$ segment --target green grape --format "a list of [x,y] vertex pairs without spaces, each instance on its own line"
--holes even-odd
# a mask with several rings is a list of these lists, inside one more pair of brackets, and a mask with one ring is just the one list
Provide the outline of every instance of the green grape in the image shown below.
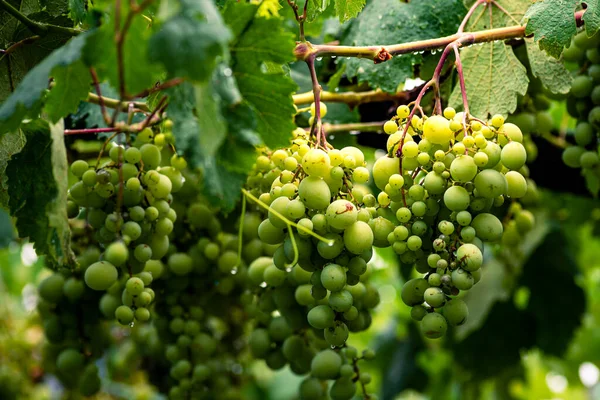
[[155,170],[160,165],[161,161],[161,154],[159,149],[157,146],[150,144],[145,144],[140,148],[141,158],[144,165],[145,170]]
[[452,279],[452,283],[457,289],[462,290],[469,290],[474,284],[474,280],[471,274],[461,268],[457,268],[459,269],[454,270],[451,275]]
[[78,387],[79,392],[84,396],[88,397],[93,395],[100,391],[101,385],[101,381],[98,375],[98,369],[96,365],[92,364],[88,364],[84,369],[81,376],[79,380]]
[[346,229],[343,234],[343,239],[345,247],[350,253],[359,255],[372,248],[374,240],[374,235],[369,224],[361,221],[356,221]]
[[444,316],[448,323],[452,326],[457,326],[461,325],[465,323],[468,317],[468,308],[465,302],[461,299],[452,299],[446,303],[442,310]]
[[83,354],[78,350],[72,348],[68,348],[62,351],[61,351],[56,360],[56,366],[59,371],[64,374],[70,374],[78,372],[83,366],[85,359]]
[[320,329],[324,329],[333,326],[334,322],[335,314],[331,308],[327,305],[319,305],[309,310],[307,317],[309,324],[315,328]]
[[338,353],[329,349],[325,349],[316,354],[311,363],[311,376],[321,379],[335,379],[339,374],[340,369],[342,365],[342,359]]
[[265,269],[264,274],[264,281],[270,286],[276,287],[282,285],[285,281],[287,277],[287,273],[274,265],[270,265]]
[[581,167],[585,169],[591,169],[595,167],[598,163],[599,161],[598,153],[595,151],[586,151],[581,155],[580,160]]
[[[527,189],[527,183],[524,177],[519,172],[513,171],[508,171],[505,176],[507,183],[507,189],[506,193],[509,197],[514,198],[520,198],[526,195]],[[592,153],[597,157],[596,153]]]
[[467,211],[461,211],[456,214],[456,221],[462,226],[467,226],[471,224],[472,218],[471,214]]
[[584,147],[574,146],[570,146],[565,149],[562,154],[562,159],[565,165],[572,168],[577,168],[581,167],[581,156],[585,151]]
[[448,120],[442,116],[433,116],[424,121],[423,127],[423,137],[433,144],[445,144],[449,142],[453,137],[453,133],[450,129]]
[[342,290],[346,283],[346,274],[344,268],[336,264],[329,264],[323,268],[320,279],[322,285],[328,290],[334,292]]
[[469,194],[466,189],[460,186],[452,186],[446,190],[443,197],[444,203],[449,210],[456,211],[463,211],[469,206],[470,202],[470,198]]
[[483,256],[481,251],[478,247],[474,245],[469,243],[465,243],[458,248],[456,254],[456,258],[462,267],[464,269],[468,271],[474,271],[480,268],[483,262]]
[[100,298],[99,308],[101,312],[105,317],[110,319],[114,318],[116,309],[121,305],[120,299],[116,297],[109,294],[105,294]]
[[492,199],[498,196],[505,194],[507,190],[507,184],[505,176],[495,170],[488,169],[482,171],[475,177],[474,184],[479,196],[489,199]]
[[134,315],[135,319],[142,322],[148,321],[150,318],[150,312],[147,308],[143,307],[139,307],[135,309]]
[[137,296],[142,293],[144,288],[144,284],[142,280],[136,277],[132,277],[127,280],[126,284],[126,288],[127,292],[131,294],[133,296]]
[[504,146],[501,151],[501,160],[503,165],[508,168],[513,170],[517,170],[522,167],[525,163],[527,158],[527,154],[524,146],[520,143],[513,141]]
[[593,88],[594,87],[593,82],[591,77],[584,75],[577,75],[573,80],[571,86],[570,94],[576,98],[582,99],[590,95]]
[[156,234],[163,236],[169,235],[172,231],[174,227],[173,223],[170,219],[166,218],[160,218],[156,223],[154,229]]
[[106,250],[104,254],[104,259],[108,262],[117,267],[123,265],[127,260],[129,256],[129,252],[126,245],[122,242],[118,241],[120,242],[115,242],[110,244]]
[[326,208],[330,204],[331,192],[326,182],[321,178],[313,176],[309,176],[303,179],[298,188],[298,194],[301,200],[307,208],[321,210]]
[[71,302],[73,303],[81,298],[85,290],[84,283],[80,280],[73,277],[69,277],[64,283],[62,288],[64,296]]
[[139,244],[134,250],[134,256],[137,261],[141,262],[145,262],[151,259],[152,257],[152,248],[149,246],[145,244]]
[[492,214],[486,213],[481,213],[476,216],[472,221],[471,225],[476,231],[479,238],[484,241],[489,241],[491,242],[499,240],[502,236],[503,229],[501,221],[497,217]]
[[353,303],[353,299],[352,295],[349,291],[345,290],[334,292],[330,294],[328,302],[330,307],[337,312],[346,312],[352,307]]
[[106,261],[100,261],[91,265],[86,269],[84,277],[86,285],[94,290],[106,290],[118,279],[118,271],[114,265]]
[[430,287],[425,290],[424,295],[424,299],[426,303],[435,308],[441,307],[445,303],[446,299],[445,300],[445,295],[441,289],[437,287]]
[[444,336],[447,330],[447,323],[445,318],[441,314],[433,312],[434,313],[429,313],[422,319],[421,324],[423,334],[428,338],[433,339],[442,338],[440,337]]
[[[299,219],[304,217],[306,212],[306,208],[300,199],[295,199],[286,204],[285,214],[287,217],[295,221],[299,220]],[[306,221],[311,222],[307,219],[303,219],[305,220],[304,224],[306,224]],[[311,224],[311,231],[312,229],[312,222]]]
[[533,229],[535,222],[535,218],[533,214],[527,210],[521,210],[515,217],[515,221],[520,232],[527,232]]
[[480,167],[480,168],[485,169],[489,169],[493,168],[500,162],[501,158],[501,149],[499,145],[493,142],[487,141],[487,145],[482,149],[480,151],[486,154],[488,158],[487,164]]
[[310,176],[319,177],[324,177],[328,175],[331,168],[330,158],[327,153],[322,150],[318,149],[311,149],[303,156],[302,163],[303,170]]
[[421,321],[427,314],[427,309],[421,305],[417,305],[411,308],[411,318],[416,321]]
[[83,174],[81,178],[84,185],[90,187],[94,187],[97,182],[97,178],[96,171],[92,170],[86,170]]
[[167,264],[170,270],[175,274],[179,276],[183,276],[189,274],[193,267],[193,260],[188,254],[184,253],[176,253],[171,255],[170,255],[168,259]]
[[450,168],[451,175],[454,180],[460,182],[467,182],[473,180],[477,174],[477,166],[474,161],[472,157],[464,155],[460,155],[452,161]]
[[589,123],[585,122],[579,122],[575,130],[574,134],[575,140],[578,145],[583,147],[589,145],[595,139],[595,135],[594,131],[592,127]]
[[390,135],[398,131],[398,126],[395,121],[389,120],[391,121],[386,121],[384,124],[383,129],[386,134]]
[[324,330],[324,337],[326,341],[330,346],[339,347],[343,346],[347,340],[349,336],[349,331],[347,326],[342,322],[338,322],[332,327],[330,327]]
[[323,398],[324,392],[323,387],[321,383],[318,379],[309,377],[303,380],[300,385],[299,390],[300,400],[310,400],[319,399]]
[[134,311],[129,307],[125,305],[123,305],[118,307],[115,311],[115,317],[120,324],[123,325],[128,325],[132,323],[134,318]]
[[59,272],[51,275],[40,283],[38,290],[40,297],[46,301],[54,304],[58,303],[61,299],[63,295],[65,280],[63,276]]
[[[336,380],[332,386],[329,392],[330,396],[332,400],[349,400],[353,398],[356,393],[356,383],[351,379],[342,377]],[[370,398],[373,396],[369,396]]]
[[376,185],[380,190],[384,190],[390,179],[393,175],[398,174],[399,168],[399,158],[392,158],[384,156],[377,159],[374,164],[372,172],[374,181]]
[[82,160],[75,160],[71,165],[70,170],[72,174],[79,178],[83,176],[85,172],[87,172],[89,167],[88,163],[86,161]]
[[327,221],[330,226],[336,229],[342,230],[347,228],[357,221],[358,212],[355,206],[350,202],[346,200],[336,200],[327,207],[326,214]]
[[269,351],[271,347],[271,339],[269,333],[266,329],[259,328],[254,330],[251,334],[248,341],[249,346],[252,353],[255,357],[262,358],[266,356]]
[[467,226],[462,229],[460,233],[461,238],[466,242],[471,242],[475,239],[476,235],[476,231],[473,227]]
[[[435,195],[444,193],[447,186],[447,181],[438,173],[434,171],[430,171],[425,177],[424,181],[423,186],[429,194],[433,194]],[[460,157],[457,159],[455,161],[461,158]]]
[[123,236],[127,236],[133,241],[137,240],[141,235],[142,234],[142,230],[140,226],[137,222],[131,221],[127,221],[123,226],[122,231]]
[[424,302],[424,294],[426,290],[429,286],[427,280],[420,278],[414,279],[408,281],[403,285],[401,293],[401,298],[404,303],[409,306],[415,306],[420,304]]

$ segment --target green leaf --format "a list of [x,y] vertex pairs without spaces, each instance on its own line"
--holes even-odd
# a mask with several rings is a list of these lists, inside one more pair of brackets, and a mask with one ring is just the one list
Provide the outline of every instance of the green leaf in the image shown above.
[[70,15],[76,24],[83,22],[87,15],[86,6],[88,0],[69,0],[69,5]]
[[0,136],[0,207],[9,210],[8,178],[5,172],[8,164],[12,157],[21,151],[25,145],[26,140],[23,132],[20,128],[13,132]]
[[91,34],[91,30],[74,38],[64,46],[56,50],[29,72],[15,91],[0,107],[0,135],[5,132],[16,130],[24,118],[36,118],[41,109],[42,103],[42,95],[48,86],[48,79],[60,68],[67,67],[79,61],[82,56],[82,52],[87,40]]
[[[462,0],[420,0],[407,3],[396,0],[379,0],[368,4],[358,18],[352,21],[352,25],[346,36],[342,38],[342,44],[360,46],[378,44],[385,45],[440,37],[455,33],[466,11]],[[414,74],[413,67],[422,62],[423,57],[419,54],[407,54],[396,56],[383,64],[374,64],[373,60],[361,59],[351,59],[346,62],[347,66],[346,71],[348,78],[357,77],[359,83],[368,82],[372,88],[380,88],[386,92],[395,93],[399,87],[401,88],[407,78],[412,78]]]
[[40,0],[40,3],[49,14],[55,16],[62,15],[68,13],[69,9],[69,0]]
[[594,35],[600,28],[600,0],[585,0],[585,4],[587,5],[587,9],[583,15],[583,20],[587,35],[590,36]]
[[583,173],[585,179],[586,185],[587,188],[594,198],[597,198],[598,194],[600,190],[600,178],[592,171],[584,170]]
[[295,46],[294,35],[284,31],[282,20],[277,18],[255,17],[257,6],[249,4],[237,3],[229,3],[225,11],[225,20],[234,33],[235,38],[231,45],[232,72],[242,97],[247,101],[258,117],[257,131],[261,134],[264,144],[273,148],[287,144],[295,127],[293,120],[295,113],[295,108],[293,104],[292,95],[296,89],[296,84],[286,75],[282,72],[274,72],[268,73],[263,71],[264,62],[283,64],[294,60],[293,50]]
[[525,16],[528,20],[525,31],[526,35],[534,34],[534,41],[539,43],[539,47],[555,58],[559,58],[564,48],[570,45],[571,39],[576,32],[576,22],[574,16],[575,9],[579,2],[575,0],[545,0],[534,3],[527,12]]
[[50,120],[55,123],[60,119],[67,116],[68,114],[76,112],[80,101],[85,100],[88,95],[90,87],[91,79],[88,69],[80,60],[70,65],[59,69],[54,74],[54,79],[55,85],[51,90],[46,99],[45,110]]
[[535,44],[532,39],[528,38],[525,41],[527,50],[528,58],[532,73],[535,77],[539,78],[544,86],[554,93],[561,93],[565,94],[569,92],[573,79],[573,77],[561,62],[554,58],[550,57]]
[[16,218],[16,225],[20,238],[29,237],[39,255],[46,255],[46,262],[53,267],[73,267],[75,263],[74,256],[70,247],[70,232],[67,216],[68,166],[64,141],[64,129],[62,121],[51,127],[45,121],[36,120],[21,126],[27,141],[24,148],[9,161],[6,171],[8,182],[9,206],[11,215]]
[[[146,89],[153,87],[160,77],[160,69],[158,65],[148,62],[148,44],[152,32],[147,21],[141,16],[135,16],[124,41],[123,48],[123,57],[125,88],[129,94],[134,95]],[[105,23],[95,35],[91,36],[85,49],[84,60],[87,66],[95,66],[100,80],[107,80],[114,88],[119,88],[119,77],[117,65],[117,56],[114,35],[114,23]]]
[[199,124],[202,128],[203,134],[199,135],[198,144],[202,150],[203,156],[211,158],[215,157],[217,151],[222,144],[227,134],[227,126],[221,114],[220,108],[215,95],[213,85],[211,83],[195,86],[196,108],[203,111],[199,115]]
[[[308,1],[307,12],[307,22],[312,22],[322,13],[326,10],[329,5],[330,0],[305,0]],[[302,11],[302,8],[299,9],[299,15]],[[299,2],[301,6],[303,2]]]
[[206,81],[211,75],[217,60],[227,49],[227,44],[231,36],[228,28],[224,25],[219,13],[211,2],[199,2],[199,10],[184,7],[179,14],[169,19],[151,39],[149,46],[149,57],[151,61],[162,63],[167,70],[170,76],[188,77],[198,81]]
[[365,6],[366,0],[335,0],[335,8],[336,14],[342,23],[356,17]]
[[[520,285],[528,287],[530,291],[529,300],[526,309],[529,315],[528,319],[534,321],[535,325],[536,345],[547,354],[561,357],[567,349],[572,337],[579,326],[586,307],[586,302],[583,290],[575,281],[578,272],[578,268],[573,249],[569,245],[564,231],[557,225],[548,234],[531,256],[523,268]],[[561,296],[548,296],[547,293],[561,293]]]
[[[506,115],[513,112],[517,106],[517,96],[526,94],[529,80],[526,69],[516,57],[511,47],[501,42],[493,42],[461,49],[461,56],[470,111],[474,116],[484,119],[489,115],[500,114]],[[458,109],[462,109],[462,100],[459,85],[456,85],[449,100],[449,105]]]

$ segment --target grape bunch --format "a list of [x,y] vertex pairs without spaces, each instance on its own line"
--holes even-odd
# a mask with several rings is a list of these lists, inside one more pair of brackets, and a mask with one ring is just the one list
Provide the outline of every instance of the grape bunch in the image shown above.
[[409,121],[410,109],[406,106],[399,106],[395,117],[384,124],[384,131],[390,135],[387,143],[388,155],[378,159],[373,168],[373,176],[376,186],[383,191],[376,197],[379,206],[387,209],[386,218],[393,223],[387,229],[386,239],[403,263],[414,264],[423,277],[410,280],[403,287],[401,297],[405,304],[412,307],[411,317],[420,322],[424,335],[429,338],[441,338],[449,326],[461,325],[467,320],[468,310],[464,301],[458,297],[461,291],[467,291],[480,280],[483,261],[484,242],[494,242],[502,239],[504,231],[503,224],[491,209],[504,205],[506,199],[519,199],[531,194],[536,188],[528,183],[526,166],[527,152],[523,144],[523,134],[517,125],[505,122],[501,115],[495,115],[488,124],[447,107],[442,115],[412,117]]
[[564,163],[570,168],[581,168],[584,175],[588,179],[600,179],[600,167],[598,151],[598,138],[597,133],[600,127],[600,33],[588,38],[586,33],[583,31],[574,36],[570,47],[563,52],[563,59],[571,63],[575,76],[566,102],[568,114],[577,119],[577,123],[574,133],[574,138],[576,145],[569,146],[563,151],[562,158]]
[[186,166],[186,160],[175,154],[170,159],[170,166],[161,166],[164,134],[155,135],[149,127],[137,135],[135,143],[127,148],[112,141],[107,144],[109,161],[93,168],[84,160],[76,160],[71,166],[71,171],[79,180],[69,189],[68,213],[73,219],[82,213],[94,231],[93,238],[103,250],[99,258],[85,269],[84,278],[86,285],[93,290],[106,292],[100,303],[101,310],[107,318],[116,318],[122,325],[129,325],[135,320],[144,322],[150,319],[149,307],[156,294],[150,287],[155,275],[157,261],[166,255],[169,249],[169,235],[172,231],[178,214],[171,207],[173,195],[181,189],[184,180],[181,172]]
[[356,349],[346,344],[350,333],[366,330],[371,324],[370,310],[379,304],[379,294],[376,288],[368,283],[369,265],[374,246],[390,246],[376,235],[382,224],[375,208],[363,206],[368,203],[374,205],[376,201],[366,185],[371,175],[366,167],[363,153],[356,147],[346,147],[339,150],[313,143],[303,129],[298,129],[289,148],[262,151],[248,179],[249,193],[268,210],[263,220],[256,221],[260,240],[276,247],[272,257],[257,258],[248,268],[248,277],[255,290],[247,308],[257,321],[249,340],[249,346],[254,356],[265,359],[270,368],[279,369],[288,364],[293,372],[300,375],[310,374],[300,385],[300,399],[322,399],[327,395],[327,381],[335,380],[328,393],[332,399],[351,399],[356,392],[357,381],[364,386],[370,379],[368,374],[360,373],[357,362],[374,356],[368,349],[359,357]]

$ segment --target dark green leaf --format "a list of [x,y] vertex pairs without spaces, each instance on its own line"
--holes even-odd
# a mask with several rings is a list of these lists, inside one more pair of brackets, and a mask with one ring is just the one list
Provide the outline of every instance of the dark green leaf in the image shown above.
[[584,25],[588,36],[591,36],[597,32],[600,28],[600,0],[585,0],[587,7],[586,11],[583,16]]
[[8,213],[2,209],[0,209],[0,249],[8,246],[12,241],[15,237],[12,221]]
[[550,57],[538,48],[532,39],[525,39],[528,57],[532,73],[536,77],[538,77],[544,86],[554,93],[568,93],[571,87],[573,77],[561,62],[556,59]]
[[45,121],[38,120],[21,125],[27,142],[21,152],[13,156],[6,169],[9,199],[9,207],[11,215],[16,218],[16,224],[20,237],[28,237],[34,244],[36,251],[39,255],[46,255],[46,261],[53,267],[65,266],[70,267],[74,266],[74,257],[70,247],[70,231],[66,211],[68,180],[68,166],[64,144],[64,131],[62,121],[51,127]]
[[67,14],[69,10],[69,0],[41,0],[40,3],[49,14],[55,16]]
[[64,46],[54,51],[48,57],[29,72],[15,91],[0,107],[0,134],[17,129],[24,118],[35,118],[38,114],[41,108],[42,102],[42,95],[48,86],[48,80],[52,75],[56,68],[63,68],[71,65],[79,61],[82,55],[82,51],[91,32],[87,32],[74,38]]
[[[519,284],[530,289],[529,301],[525,311],[529,314],[528,319],[535,321],[536,346],[548,354],[561,357],[567,349],[573,335],[581,323],[581,319],[586,307],[585,297],[582,288],[576,284],[575,280],[578,273],[577,260],[573,257],[574,252],[570,246],[564,232],[556,226],[546,236],[544,240],[537,248],[523,267],[523,273]],[[550,293],[560,293],[560,296],[547,295]]]
[[[407,3],[396,0],[379,0],[368,4],[358,18],[352,22],[352,27],[342,41],[345,45],[371,45],[375,43],[385,45],[440,37],[455,33],[466,11],[462,1],[458,0],[420,0]],[[388,92],[396,92],[407,78],[413,78],[413,66],[422,62],[422,56],[418,54],[399,55],[382,64],[374,64],[373,60],[359,59],[348,59],[346,72],[349,78],[358,77],[359,82],[368,82],[372,87],[381,89]]]
[[87,0],[69,0],[70,15],[76,24],[81,23],[86,17],[87,13],[86,8]]
[[8,133],[0,137],[0,207],[7,209],[9,209],[8,179],[5,172],[8,164],[12,157],[21,151],[25,145],[25,137],[21,129],[19,129],[14,132]]
[[273,148],[287,144],[295,127],[293,120],[295,110],[291,96],[297,88],[295,84],[285,73],[269,73],[263,72],[263,62],[269,62],[279,64],[287,63],[294,60],[293,51],[295,44],[293,35],[283,30],[282,21],[277,18],[254,17],[258,6],[247,4],[230,3],[225,11],[225,21],[234,33],[235,39],[231,45],[232,65],[232,71],[235,78],[240,92],[258,117],[257,131],[261,134],[264,144]]
[[527,12],[525,16],[528,20],[525,33],[528,35],[533,34],[535,42],[539,43],[540,49],[544,50],[550,55],[558,59],[564,48],[570,45],[571,39],[576,32],[576,25],[574,14],[578,1],[574,0],[544,0],[533,4]]
[[222,55],[226,50],[231,34],[211,2],[199,2],[200,9],[196,6],[191,10],[184,6],[179,14],[168,20],[150,40],[149,55],[151,61],[162,63],[167,70],[170,76],[188,77],[194,80],[201,81],[207,80],[211,75],[218,57]]
[[[311,22],[315,20],[318,16],[326,10],[329,5],[330,0],[305,0],[308,1],[307,14],[307,22]],[[302,2],[297,2],[301,5],[302,5]],[[298,12],[301,13],[302,9]]]
[[91,79],[88,69],[81,60],[59,69],[54,74],[54,85],[46,99],[45,110],[50,120],[55,122],[71,113],[76,112],[80,101],[85,100],[88,95],[90,87]]

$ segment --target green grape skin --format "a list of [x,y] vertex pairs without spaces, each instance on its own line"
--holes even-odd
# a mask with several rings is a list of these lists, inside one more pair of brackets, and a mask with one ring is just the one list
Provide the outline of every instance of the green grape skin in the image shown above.
[[469,194],[466,189],[460,186],[452,186],[446,190],[443,197],[444,203],[449,210],[456,211],[462,211],[467,209],[470,203],[470,198]]
[[84,283],[80,280],[73,277],[69,277],[64,283],[62,288],[64,296],[72,303],[74,303],[81,298],[84,293],[85,289]]
[[445,295],[441,289],[437,287],[430,287],[425,290],[424,295],[424,299],[426,303],[435,308],[442,307],[446,300]]
[[581,168],[581,156],[585,151],[584,147],[575,146],[570,146],[565,149],[562,154],[562,159],[565,165],[572,168]]
[[475,187],[479,196],[489,199],[492,199],[498,196],[505,194],[507,190],[507,184],[505,176],[495,170],[488,169],[482,171],[475,177],[474,182]]
[[329,155],[325,151],[318,149],[310,149],[303,157],[302,162],[302,166],[307,175],[312,176],[319,177],[323,178],[330,172],[331,166]]
[[357,222],[358,212],[355,206],[350,202],[346,200],[336,200],[327,207],[326,214],[327,221],[330,226],[336,229],[342,230],[347,228],[355,222]]
[[175,275],[182,276],[189,274],[192,270],[193,266],[193,259],[188,254],[184,253],[176,253],[169,256],[167,263],[169,268]]
[[335,314],[331,308],[327,305],[318,305],[310,310],[307,315],[307,319],[310,325],[317,329],[325,329],[330,327],[334,325]]
[[71,173],[77,177],[79,178],[83,176],[84,173],[88,170],[89,166],[87,162],[83,160],[76,160],[71,164],[70,169]]
[[330,260],[335,258],[340,255],[344,248],[344,244],[342,236],[334,233],[329,233],[324,235],[326,239],[333,241],[331,245],[325,242],[321,241],[317,242],[317,250],[320,256],[325,259]]
[[598,163],[599,161],[598,153],[595,151],[586,151],[581,155],[580,160],[581,167],[585,169],[591,169],[595,167]]
[[141,158],[144,165],[145,170],[154,170],[160,166],[161,160],[161,155],[160,151],[157,146],[150,144],[145,144],[140,148]]
[[299,392],[300,400],[310,400],[319,399],[323,398],[324,392],[323,387],[320,381],[314,377],[310,377],[305,379],[300,383]]
[[501,153],[501,160],[503,165],[509,169],[513,170],[517,170],[521,168],[525,163],[527,159],[527,153],[525,147],[520,143],[514,141],[507,144],[502,148]]
[[61,274],[56,273],[51,275],[40,283],[38,290],[40,297],[46,301],[54,304],[58,303],[61,299],[63,295],[65,280]]
[[143,307],[139,307],[135,309],[134,315],[135,319],[142,322],[148,321],[150,318],[150,312],[147,308]]
[[132,323],[134,319],[134,311],[129,307],[125,305],[123,305],[118,307],[115,311],[115,317],[117,320],[121,325],[128,325]]
[[126,245],[122,242],[118,241],[120,242],[115,242],[110,244],[106,250],[104,254],[104,259],[113,265],[118,267],[124,264],[127,260],[129,256],[129,252]]
[[84,369],[82,374],[79,380],[78,387],[79,392],[84,396],[88,397],[93,395],[100,391],[101,385],[101,381],[98,375],[98,369],[96,365],[92,364],[88,364]]
[[[374,235],[369,224],[361,221],[356,221],[345,230],[343,234],[343,241],[347,251],[353,254],[359,255],[372,248],[374,240]],[[386,241],[387,239],[387,233],[386,235]]]
[[270,286],[274,287],[281,286],[285,281],[287,277],[287,273],[283,270],[280,269],[274,265],[270,265],[265,269],[264,274],[264,281]]
[[508,171],[505,176],[507,183],[507,190],[506,194],[512,198],[522,198],[527,192],[527,182],[525,178],[519,172],[515,171]]
[[331,192],[328,185],[322,178],[313,176],[308,176],[303,179],[298,188],[298,194],[300,199],[306,207],[310,209],[323,210],[330,204]]
[[267,330],[262,328],[258,328],[260,329],[256,329],[252,332],[248,341],[249,346],[252,353],[255,357],[262,358],[267,355],[271,348],[271,339]]
[[424,303],[424,294],[429,285],[426,279],[418,278],[407,281],[403,286],[401,293],[401,298],[404,303],[409,306],[415,306]]
[[474,284],[474,280],[471,274],[460,267],[452,272],[451,277],[452,275],[452,282],[455,287],[460,290],[469,290]]
[[485,213],[481,213],[476,216],[472,221],[471,225],[476,231],[477,235],[481,240],[486,241],[493,242],[498,240],[502,237],[503,229],[501,221],[493,214]]
[[139,244],[134,250],[134,258],[138,261],[143,263],[151,259],[152,257],[152,248],[149,246],[145,244]]
[[75,373],[80,370],[83,366],[85,359],[83,354],[79,351],[72,348],[68,348],[62,351],[61,351],[57,358],[56,362],[56,366],[58,370],[64,374],[70,374]]
[[349,400],[353,398],[356,393],[356,383],[352,379],[343,377],[336,380],[332,386],[330,390],[329,394],[332,400]]
[[94,290],[105,290],[115,283],[118,277],[118,271],[114,265],[105,261],[100,261],[91,265],[86,269],[84,277],[87,286]]
[[332,327],[326,328],[324,331],[324,337],[326,341],[330,346],[339,347],[343,346],[347,340],[349,336],[349,331],[347,326],[342,322],[338,322]]
[[576,98],[582,99],[590,95],[593,88],[593,82],[591,77],[584,75],[577,75],[573,80],[571,86],[570,94]]
[[417,305],[411,308],[411,318],[416,321],[422,321],[422,320],[427,314],[427,309],[421,305]]
[[474,245],[469,243],[465,243],[458,248],[456,254],[456,258],[464,270],[469,271],[474,271],[480,268],[483,263],[483,255],[481,251],[478,247]]
[[384,190],[389,181],[391,176],[398,173],[399,169],[399,159],[395,157],[392,158],[385,156],[381,157],[375,161],[372,172],[373,178],[376,185],[380,190]]
[[336,292],[331,293],[328,300],[330,307],[336,312],[346,312],[352,307],[353,303],[353,298],[351,293],[347,290],[341,290]]
[[460,155],[453,160],[451,165],[450,170],[452,177],[455,181],[462,182],[468,182],[474,179],[477,174],[477,166],[474,161],[472,157],[465,155]]
[[321,379],[335,379],[339,374],[340,369],[342,365],[342,359],[338,353],[329,349],[325,349],[316,354],[311,363],[311,376]]
[[342,290],[346,284],[346,273],[343,267],[339,265],[335,264],[329,264],[323,268],[320,279],[322,284],[326,289],[330,291],[335,292]]
[[488,141],[486,147],[480,150],[488,156],[488,161],[486,165],[481,167],[483,169],[490,169],[495,167],[500,162],[501,158],[501,149],[499,145],[493,142]]
[[423,186],[429,194],[433,194],[435,195],[444,193],[447,186],[447,181],[439,174],[434,171],[430,171],[425,177],[424,181]]
[[274,317],[269,324],[268,329],[269,336],[273,341],[278,342],[282,342],[293,333],[293,332],[289,325],[284,317]]
[[447,321],[451,326],[459,326],[463,324],[467,321],[468,317],[468,308],[465,302],[461,299],[452,299],[446,303],[442,310],[443,315]]
[[421,322],[422,331],[425,336],[430,339],[435,339],[440,338],[446,334],[447,328],[447,321],[441,314],[433,312],[426,315]]

